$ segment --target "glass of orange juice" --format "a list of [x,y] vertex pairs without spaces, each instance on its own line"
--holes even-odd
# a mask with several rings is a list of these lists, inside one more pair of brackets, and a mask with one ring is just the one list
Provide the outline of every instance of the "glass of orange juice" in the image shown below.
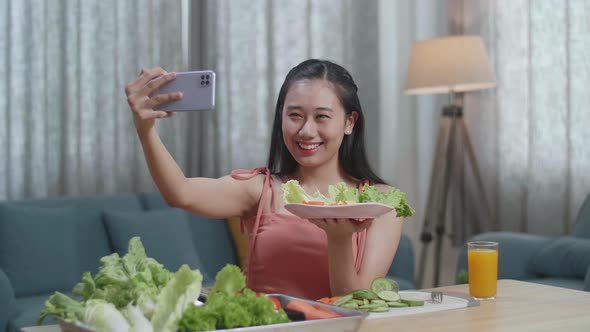
[[498,271],[498,242],[475,241],[467,243],[469,286],[469,292],[472,297],[478,300],[494,299],[496,295]]

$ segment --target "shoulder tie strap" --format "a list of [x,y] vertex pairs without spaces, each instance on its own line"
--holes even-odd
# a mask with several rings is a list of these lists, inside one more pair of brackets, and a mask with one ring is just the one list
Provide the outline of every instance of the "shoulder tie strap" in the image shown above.
[[[265,179],[257,211],[255,222],[252,229],[252,232],[249,238],[248,260],[247,265],[246,277],[247,283],[250,279],[252,255],[256,240],[261,218],[265,203],[268,190],[271,186],[271,173],[269,169],[265,167],[258,167],[260,168],[248,169],[238,169],[231,172],[231,176],[236,179],[243,180],[250,179],[258,174],[265,174]],[[242,233],[244,231],[244,225],[242,221],[240,221]]]

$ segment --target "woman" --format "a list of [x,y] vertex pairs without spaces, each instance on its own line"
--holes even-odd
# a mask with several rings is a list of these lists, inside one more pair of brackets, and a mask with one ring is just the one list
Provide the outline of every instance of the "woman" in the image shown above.
[[179,92],[149,97],[152,92],[176,76],[159,68],[152,70],[143,69],[137,79],[126,87],[126,92],[137,130],[151,174],[161,193],[170,206],[181,208],[206,217],[217,218],[241,216],[243,225],[248,229],[250,246],[246,271],[248,288],[267,293],[282,293],[313,299],[347,293],[358,288],[369,288],[372,280],[386,274],[395,254],[401,234],[402,223],[393,211],[373,220],[302,220],[283,209],[281,184],[294,178],[309,193],[317,191],[327,195],[329,185],[344,181],[349,186],[360,186],[363,181],[373,182],[383,192],[389,188],[371,169],[366,158],[364,142],[364,118],[353,78],[344,68],[328,61],[311,59],[303,62],[289,72],[281,88],[277,102],[271,140],[268,167],[251,170],[236,170],[230,175],[218,179],[186,177],[163,145],[155,129],[155,119],[171,117],[175,114],[154,110],[155,105],[183,98]]

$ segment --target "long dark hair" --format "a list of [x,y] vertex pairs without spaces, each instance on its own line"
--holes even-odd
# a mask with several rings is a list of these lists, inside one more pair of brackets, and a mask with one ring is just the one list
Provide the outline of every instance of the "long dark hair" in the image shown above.
[[366,154],[364,134],[364,127],[365,123],[363,113],[357,93],[358,89],[350,73],[344,68],[327,60],[309,59],[292,68],[287,75],[281,87],[277,100],[271,138],[268,167],[273,174],[284,176],[291,174],[297,169],[298,164],[286,147],[282,135],[282,112],[287,92],[293,83],[300,80],[320,79],[330,81],[336,88],[336,93],[348,117],[353,112],[357,112],[358,116],[351,134],[345,135],[339,150],[339,163],[346,174],[360,180],[368,180],[374,183],[386,183],[374,173],[369,164]]

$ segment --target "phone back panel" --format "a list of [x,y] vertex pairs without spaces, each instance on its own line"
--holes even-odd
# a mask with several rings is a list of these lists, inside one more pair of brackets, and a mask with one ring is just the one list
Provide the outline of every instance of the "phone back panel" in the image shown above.
[[206,71],[177,72],[174,80],[160,87],[156,94],[175,92],[183,92],[183,98],[179,100],[159,105],[156,109],[167,111],[179,111],[212,110],[215,105],[215,73],[211,70],[204,70]]

